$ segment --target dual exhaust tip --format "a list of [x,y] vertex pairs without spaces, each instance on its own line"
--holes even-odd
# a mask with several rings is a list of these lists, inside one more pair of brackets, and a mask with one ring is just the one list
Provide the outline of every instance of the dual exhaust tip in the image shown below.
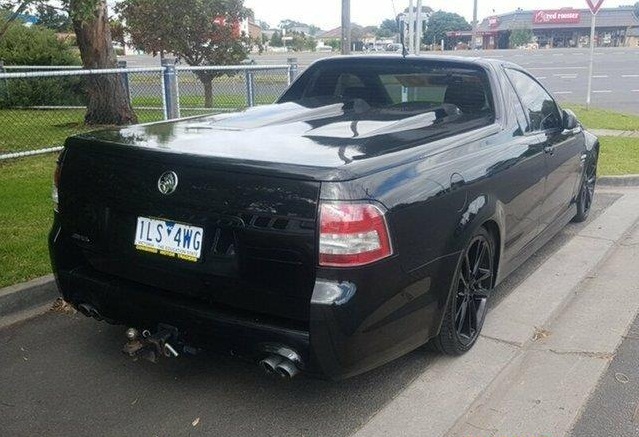
[[79,312],[86,316],[86,317],[90,317],[95,319],[99,321],[103,321],[103,318],[99,312],[94,306],[84,303],[83,304],[79,304],[77,308]]
[[300,373],[300,371],[296,364],[290,359],[277,355],[272,354],[259,362],[261,368],[269,375],[277,375],[284,379],[291,379]]
[[77,310],[82,314],[87,317],[92,318],[98,321],[104,321],[108,323],[114,325],[118,323],[116,321],[105,317],[99,312],[97,308],[92,305],[86,303],[82,303],[77,306]]
[[[260,366],[268,375],[276,375],[284,379],[292,379],[300,373],[300,370],[294,361],[281,355],[272,354],[258,362]],[[105,320],[110,323],[110,321],[104,318],[94,306],[89,304],[84,303],[77,306],[78,311],[87,317],[93,318],[99,321]],[[165,353],[168,356],[172,355],[177,356],[177,353],[173,349],[171,354]],[[294,352],[292,356],[297,356]],[[129,334],[127,331],[127,337]]]

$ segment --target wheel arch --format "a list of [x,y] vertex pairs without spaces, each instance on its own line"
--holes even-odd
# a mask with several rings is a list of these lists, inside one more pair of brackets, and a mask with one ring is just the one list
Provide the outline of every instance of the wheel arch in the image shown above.
[[495,246],[494,263],[495,267],[494,278],[494,285],[497,285],[501,279],[499,274],[504,252],[505,230],[505,212],[502,204],[495,196],[489,195],[481,195],[476,197],[473,201],[469,203],[466,209],[462,214],[458,223],[457,234],[458,242],[461,242],[460,249],[464,246],[470,237],[481,227],[485,228],[493,237],[495,241]]
[[502,239],[501,229],[498,223],[494,219],[490,219],[485,221],[482,225],[491,235],[494,239],[495,247],[495,252],[493,255],[494,268],[493,276],[493,286],[497,285],[497,279],[498,277],[501,258],[502,248]]

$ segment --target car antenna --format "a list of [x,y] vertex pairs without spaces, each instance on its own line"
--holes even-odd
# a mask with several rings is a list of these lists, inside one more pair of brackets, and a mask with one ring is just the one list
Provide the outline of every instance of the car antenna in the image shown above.
[[405,59],[408,53],[405,42],[405,30],[406,22],[405,24],[403,20],[401,20],[400,16],[397,16],[397,22],[398,28],[400,31],[399,33],[400,41],[402,48],[402,55]]

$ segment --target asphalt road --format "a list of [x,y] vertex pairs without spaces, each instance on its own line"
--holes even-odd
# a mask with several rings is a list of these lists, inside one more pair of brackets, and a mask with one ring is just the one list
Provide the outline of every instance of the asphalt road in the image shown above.
[[638,363],[639,351],[639,315],[635,320],[618,349],[614,358],[595,391],[586,405],[580,418],[574,427],[569,437],[600,437],[604,436],[627,437],[635,437],[639,435],[639,367]]
[[[438,358],[435,353],[420,349],[367,374],[337,383],[299,377],[289,382],[267,378],[256,365],[217,355],[205,354],[152,364],[145,361],[132,361],[119,352],[124,342],[123,328],[96,322],[79,315],[50,312],[43,316],[0,330],[0,435],[15,436],[135,435],[141,436],[222,435],[245,436],[297,435],[312,436],[347,435],[356,430]],[[493,304],[499,301],[584,225],[571,224],[495,290]],[[600,194],[596,198],[591,219],[596,217],[618,198],[616,194]]]
[[[458,51],[443,53],[448,55],[477,56],[501,59],[513,62],[528,69],[562,102],[585,104],[589,67],[589,51],[585,49],[553,49],[549,50],[524,50]],[[595,50],[593,80],[592,106],[639,114],[639,48],[601,48]],[[286,64],[287,58],[292,56],[297,57],[301,69],[306,68],[312,61],[331,55],[326,53],[312,53],[271,53],[250,56],[259,64]],[[159,59],[144,55],[125,57],[130,67],[155,66],[159,65]]]

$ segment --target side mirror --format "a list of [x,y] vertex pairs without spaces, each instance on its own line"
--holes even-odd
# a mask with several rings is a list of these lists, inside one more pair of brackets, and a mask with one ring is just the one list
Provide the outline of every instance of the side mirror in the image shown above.
[[563,128],[567,130],[571,130],[576,128],[580,125],[578,120],[575,114],[572,110],[566,109],[567,110],[563,110]]

